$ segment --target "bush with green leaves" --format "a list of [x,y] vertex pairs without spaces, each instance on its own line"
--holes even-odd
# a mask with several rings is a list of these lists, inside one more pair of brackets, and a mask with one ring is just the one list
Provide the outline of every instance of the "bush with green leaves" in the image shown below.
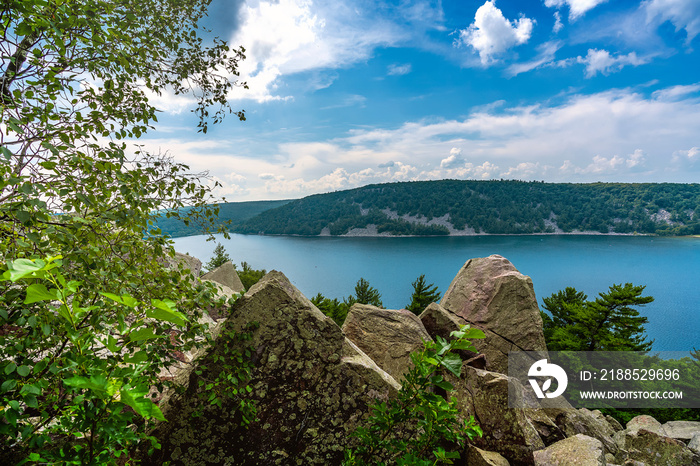
[[151,420],[165,420],[160,410],[148,395],[164,388],[160,380],[161,370],[174,362],[175,351],[190,347],[174,344],[178,336],[185,337],[195,331],[198,325],[178,310],[174,301],[154,299],[144,302],[130,296],[101,292],[86,303],[80,282],[67,279],[62,271],[66,266],[60,256],[44,259],[19,259],[0,265],[2,273],[0,307],[1,330],[0,335],[0,409],[2,417],[0,424],[0,458],[4,458],[3,464],[13,461],[26,461],[71,464],[112,464],[140,441],[151,440],[146,431]]
[[484,332],[464,326],[460,330],[451,333],[452,340],[448,341],[438,336],[434,342],[426,342],[423,349],[411,354],[412,366],[406,375],[397,397],[386,402],[378,402],[372,406],[372,412],[365,424],[357,429],[354,434],[360,440],[360,445],[346,451],[344,465],[421,465],[452,464],[454,459],[459,458],[466,442],[483,434],[472,415],[465,420],[457,407],[457,400],[452,396],[449,400],[439,392],[449,393],[455,387],[445,378],[446,372],[459,378],[463,362],[455,350],[477,351],[468,339],[484,338]]

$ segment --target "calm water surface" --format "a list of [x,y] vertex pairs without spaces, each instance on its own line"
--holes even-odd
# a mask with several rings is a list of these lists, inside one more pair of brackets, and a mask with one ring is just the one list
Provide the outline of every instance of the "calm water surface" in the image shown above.
[[[247,261],[253,268],[282,271],[299,290],[310,298],[320,291],[327,297],[343,297],[351,294],[358,279],[363,277],[381,292],[384,306],[388,308],[402,308],[408,304],[412,290],[411,284],[421,273],[443,293],[464,263],[471,258],[499,254],[510,260],[520,272],[531,277],[541,307],[543,298],[568,286],[573,286],[593,298],[613,284],[630,282],[636,285],[646,285],[645,294],[655,297],[654,302],[640,309],[641,313],[648,317],[647,333],[654,341],[653,349],[661,351],[687,351],[695,347],[700,348],[700,238],[670,238],[614,236],[501,236],[410,238],[378,238],[288,237],[233,235],[230,240],[218,238],[235,262]],[[206,242],[203,235],[174,239],[177,250],[198,257],[205,263],[212,257],[216,242]]]

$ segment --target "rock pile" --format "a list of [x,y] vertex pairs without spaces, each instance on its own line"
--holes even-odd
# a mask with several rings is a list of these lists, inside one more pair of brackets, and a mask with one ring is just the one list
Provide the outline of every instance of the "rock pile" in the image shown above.
[[[481,355],[466,352],[461,356],[472,361],[463,366],[461,377],[453,380],[458,403],[465,416],[473,415],[485,433],[463,455],[469,465],[700,465],[700,423],[672,422],[662,425],[646,415],[634,419],[624,427],[599,412],[573,408],[565,402],[546,409],[510,408],[508,402],[507,352],[514,350],[546,351],[540,315],[530,278],[521,274],[501,255],[469,260],[456,276],[440,304],[432,303],[418,318],[406,310],[388,310],[366,305],[353,305],[342,329],[322,313],[279,272],[272,271],[237,301],[226,320],[219,323],[224,329],[243,333],[251,321],[259,324],[245,344],[251,345],[254,365],[248,397],[257,404],[257,420],[245,428],[240,425],[236,398],[225,398],[221,408],[201,402],[207,381],[216,377],[221,358],[230,353],[231,343],[220,338],[193,364],[181,369],[182,393],[168,395],[160,404],[168,422],[159,424],[153,433],[163,447],[152,456],[144,458],[144,464],[199,465],[232,464],[255,465],[340,465],[344,450],[357,440],[349,434],[364,420],[373,402],[395,396],[411,363],[409,355],[431,338],[446,337],[465,322],[486,332],[486,340],[475,342]],[[216,281],[227,274],[212,274],[209,278]],[[524,396],[516,388],[514,396]]]

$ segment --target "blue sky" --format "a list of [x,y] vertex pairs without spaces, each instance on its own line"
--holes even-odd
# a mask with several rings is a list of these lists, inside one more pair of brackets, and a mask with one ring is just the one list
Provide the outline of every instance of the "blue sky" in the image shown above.
[[229,97],[233,108],[246,110],[247,122],[229,118],[204,135],[197,133],[189,99],[170,95],[155,96],[153,103],[162,110],[156,129],[139,142],[154,151],[167,152],[196,171],[208,170],[212,179],[223,184],[215,192],[230,201],[291,198],[383,182],[440,179],[516,179],[555,182],[700,182],[700,25],[700,0],[607,1],[603,0],[461,1],[400,0],[381,2],[359,0],[214,0],[206,24],[213,34],[246,48],[247,59],[241,63],[241,77],[251,89],[236,88]]

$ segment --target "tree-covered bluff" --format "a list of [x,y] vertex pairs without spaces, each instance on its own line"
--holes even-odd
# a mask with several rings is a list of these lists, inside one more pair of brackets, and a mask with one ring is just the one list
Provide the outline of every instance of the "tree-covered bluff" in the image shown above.
[[252,234],[326,235],[354,235],[371,234],[428,236],[433,235],[574,233],[687,235],[700,234],[700,219],[696,214],[700,205],[700,184],[646,183],[642,184],[614,183],[571,184],[499,180],[483,181],[441,180],[434,181],[407,182],[371,185],[351,190],[309,196],[263,212],[235,227],[234,232]]

